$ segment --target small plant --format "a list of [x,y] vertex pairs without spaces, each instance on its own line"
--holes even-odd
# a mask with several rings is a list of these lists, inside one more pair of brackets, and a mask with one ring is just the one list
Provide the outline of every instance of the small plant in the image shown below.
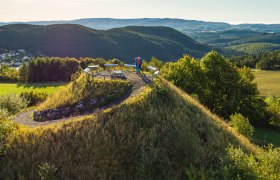
[[6,109],[9,113],[14,114],[27,107],[29,103],[29,101],[24,97],[19,96],[21,95],[13,94],[10,94],[6,95],[0,96],[0,109]]
[[0,155],[4,154],[6,149],[7,138],[14,130],[18,129],[18,126],[14,123],[13,123],[9,120],[5,120],[1,119],[0,122]]
[[249,122],[248,118],[246,118],[240,114],[235,114],[231,116],[230,117],[230,125],[240,133],[247,137],[251,138],[254,132],[254,128]]
[[7,109],[0,109],[0,120],[10,120],[11,119],[11,115],[8,111]]
[[26,99],[27,101],[28,99],[29,104],[28,102],[28,106],[32,106],[37,105],[37,104],[42,102],[46,100],[48,96],[48,94],[44,92],[32,91],[25,91],[27,92],[23,92],[19,95],[22,97]]
[[39,168],[38,173],[39,175],[42,180],[53,180],[57,179],[56,172],[57,174],[57,168],[55,167],[56,166],[51,164],[47,162],[45,163],[43,163],[37,167]]

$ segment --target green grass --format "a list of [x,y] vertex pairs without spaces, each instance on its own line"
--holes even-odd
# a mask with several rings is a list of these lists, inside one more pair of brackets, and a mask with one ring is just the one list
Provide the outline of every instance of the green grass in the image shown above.
[[72,106],[76,104],[80,101],[90,102],[90,99],[104,97],[104,102],[100,104],[102,104],[116,99],[120,97],[126,93],[131,89],[132,85],[128,81],[118,80],[105,80],[92,78],[82,75],[75,81],[70,83],[64,88],[60,91],[52,95],[43,103],[36,109],[40,111],[42,110],[59,108]]
[[272,144],[276,147],[280,147],[280,133],[276,131],[268,129],[260,128],[255,128],[255,132],[253,138],[258,144],[266,144],[270,143]]
[[275,95],[279,97],[280,97],[280,71],[270,71],[256,70],[254,71],[255,77],[255,81],[258,85],[258,88],[262,96]]
[[128,99],[119,105],[105,111],[60,124],[37,128],[21,128],[10,137],[7,149],[7,158],[5,159],[3,169],[4,177],[15,179],[20,176],[29,179],[38,179],[38,165],[47,162],[52,164],[59,169],[57,173],[59,179],[175,179],[188,179],[183,177],[187,167],[191,166],[202,167],[209,167],[217,164],[224,155],[230,143],[238,147],[242,147],[249,151],[255,151],[255,146],[220,119],[188,95],[168,82],[160,80],[155,88],[147,87],[135,97]]
[[268,43],[249,43],[251,44],[246,44],[230,46],[227,49],[235,50],[241,52],[252,54],[254,54],[266,52],[278,49],[280,48],[280,45],[276,44]]
[[60,89],[66,85],[67,83],[56,82],[52,82],[50,83],[0,83],[0,95],[10,94],[14,93],[19,94],[24,91],[37,91],[44,92],[48,94],[52,94]]

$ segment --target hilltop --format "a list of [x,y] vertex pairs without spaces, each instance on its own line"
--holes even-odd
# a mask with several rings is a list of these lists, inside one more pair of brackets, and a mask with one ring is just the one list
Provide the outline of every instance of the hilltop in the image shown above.
[[[191,167],[206,168],[213,167],[218,169],[221,164],[220,158],[226,157],[226,149],[230,147],[230,143],[235,147],[240,147],[247,152],[256,152],[256,147],[250,143],[248,139],[239,134],[218,117],[213,114],[190,96],[170,83],[164,80],[159,80],[151,87],[146,87],[138,95],[128,99],[119,105],[105,111],[63,123],[39,128],[19,128],[9,140],[7,150],[7,157],[3,171],[5,177],[34,179],[38,179],[38,167],[42,167],[47,162],[50,166],[45,166],[47,172],[55,172],[53,168],[57,168],[56,177],[66,179],[87,179],[98,178],[113,179],[117,178],[133,179],[137,178],[144,179],[166,179],[175,178],[179,179],[186,177],[188,173],[196,173],[191,171]],[[215,174],[215,178],[222,177],[222,168],[220,174]]]
[[13,49],[18,49],[22,48],[30,51],[39,52],[44,55],[48,56],[69,57],[102,57],[108,59],[117,58],[122,59],[127,62],[131,62],[135,56],[139,55],[145,59],[149,59],[154,56],[163,60],[173,60],[187,53],[196,57],[201,57],[207,52],[212,49],[210,46],[204,45],[199,43],[182,33],[174,29],[166,27],[127,27],[108,30],[107,31],[91,29],[83,26],[70,24],[40,26],[36,25],[18,24],[13,25],[0,26],[0,48]]

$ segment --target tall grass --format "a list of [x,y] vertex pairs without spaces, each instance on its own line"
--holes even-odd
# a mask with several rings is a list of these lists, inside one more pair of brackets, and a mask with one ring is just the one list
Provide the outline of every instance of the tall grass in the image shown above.
[[[211,113],[196,101],[168,82],[164,81],[152,88],[148,87],[139,95],[126,101],[115,108],[69,122],[35,129],[21,129],[17,131],[10,137],[6,157],[1,163],[6,163],[2,171],[3,177],[10,179],[21,177],[29,179],[38,179],[39,171],[38,166],[49,162],[56,170],[56,174],[59,179],[177,179],[186,177],[186,168],[194,166],[207,168],[220,165],[220,158],[224,158],[229,142],[236,147],[241,147],[247,151],[254,151],[255,147],[243,136],[239,134],[216,116]],[[215,178],[221,178],[220,174]]]
[[127,92],[131,88],[131,84],[129,82],[121,80],[109,80],[95,79],[90,77],[86,75],[81,75],[80,77],[72,82],[63,89],[49,97],[45,102],[38,106],[37,110],[54,109],[56,108],[72,106],[76,104],[80,101],[88,101],[93,98],[103,98],[106,100],[114,99],[121,96]]

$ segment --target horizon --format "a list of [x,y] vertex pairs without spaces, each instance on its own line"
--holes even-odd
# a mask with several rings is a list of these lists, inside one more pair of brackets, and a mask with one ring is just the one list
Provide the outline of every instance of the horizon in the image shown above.
[[[278,13],[278,7],[280,6],[280,2],[276,0],[269,0],[265,2],[260,1],[248,0],[245,1],[239,0],[234,1],[234,2],[222,0],[214,0],[210,2],[203,0],[174,0],[170,2],[166,0],[106,0],[53,0],[46,1],[42,0],[1,0],[0,5],[1,16],[0,21],[5,23],[14,22],[47,21],[64,21],[80,19],[97,18],[131,19],[152,18],[164,18],[192,20],[211,22],[225,22],[233,25],[240,24],[280,24],[280,13]],[[135,14],[135,9],[137,10]]]
[[232,25],[250,24],[260,24],[267,25],[280,24],[280,22],[264,22],[266,23],[260,22],[234,22],[216,21],[212,21],[197,19],[189,19],[179,18],[161,17],[148,17],[130,18],[125,18],[107,17],[85,17],[83,18],[65,19],[58,19],[40,20],[22,21],[0,21],[2,23],[8,23],[6,24],[13,23],[22,23],[39,22],[47,22],[64,21],[71,21],[87,19],[111,19],[122,20],[139,19],[174,19],[190,21],[198,21],[207,22],[222,23],[226,23]]

